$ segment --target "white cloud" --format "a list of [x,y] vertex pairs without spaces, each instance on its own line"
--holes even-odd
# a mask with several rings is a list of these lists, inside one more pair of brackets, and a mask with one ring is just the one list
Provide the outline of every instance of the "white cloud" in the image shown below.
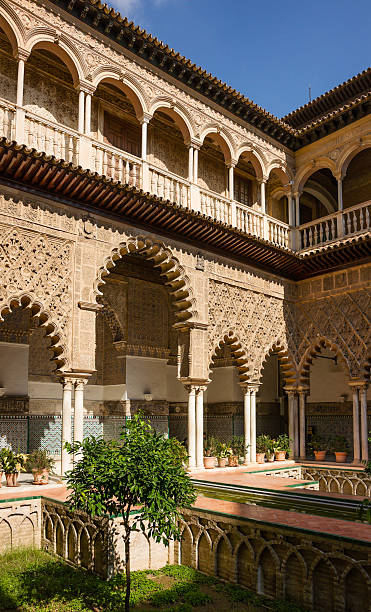
[[111,0],[110,5],[115,9],[119,11],[122,15],[132,19],[137,15],[140,8],[142,4],[142,0]]

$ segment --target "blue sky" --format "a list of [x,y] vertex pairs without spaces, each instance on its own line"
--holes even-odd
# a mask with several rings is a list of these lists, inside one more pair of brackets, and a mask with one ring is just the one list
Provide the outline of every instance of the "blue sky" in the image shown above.
[[167,44],[279,117],[308,102],[308,87],[309,83],[314,98],[368,67],[371,62],[371,0],[312,0],[308,3],[301,0],[228,0],[110,0],[109,4]]

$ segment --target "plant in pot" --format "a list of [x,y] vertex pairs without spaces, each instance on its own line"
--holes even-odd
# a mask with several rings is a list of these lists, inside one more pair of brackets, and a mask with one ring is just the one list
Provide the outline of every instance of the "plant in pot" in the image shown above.
[[334,437],[331,441],[331,452],[335,453],[336,462],[345,463],[346,461],[349,448],[348,442],[344,436],[339,435]]
[[277,439],[273,441],[273,446],[275,453],[275,459],[278,461],[283,461],[286,459],[286,455],[290,450],[290,446],[291,440],[287,434],[282,434],[277,437]]
[[256,437],[256,457],[257,463],[259,463],[263,464],[265,461],[265,454],[270,451],[269,450],[271,443],[269,436],[265,434],[262,434]]
[[324,461],[329,447],[329,443],[326,439],[321,436],[317,435],[313,435],[310,441],[309,446],[312,450],[314,454],[316,461]]
[[5,473],[7,485],[8,487],[12,487],[17,486],[17,482],[20,471],[25,471],[26,456],[20,453],[16,453],[9,449],[3,449],[1,456],[3,469]]
[[0,438],[0,488],[3,484],[1,483],[4,470],[3,459],[3,455],[7,455],[5,451],[10,450],[11,452],[11,446],[7,441],[7,439],[5,435],[1,435]]
[[210,436],[205,439],[204,446],[204,465],[205,469],[212,469],[215,467],[216,453],[216,449],[218,441],[215,437]]
[[245,445],[244,436],[233,436],[229,444],[230,449],[228,459],[228,467],[238,467],[240,457],[244,457],[247,451],[248,446]]
[[216,455],[218,462],[218,466],[221,467],[226,467],[226,466],[230,452],[230,448],[228,444],[220,441],[218,441],[216,447]]
[[269,443],[268,441],[267,446],[266,457],[268,462],[274,462],[275,460],[275,440],[270,438],[269,439]]
[[51,472],[54,467],[55,463],[54,459],[48,455],[47,451],[43,449],[37,449],[28,455],[26,466],[27,471],[32,472],[34,480],[33,484],[41,485],[44,484],[48,484],[49,473]]

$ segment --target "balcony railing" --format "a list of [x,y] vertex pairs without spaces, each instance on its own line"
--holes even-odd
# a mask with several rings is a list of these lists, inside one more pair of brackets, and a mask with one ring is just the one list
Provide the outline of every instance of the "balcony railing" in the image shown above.
[[371,200],[293,228],[285,223],[212,191],[204,189],[187,180],[128,153],[37,115],[0,98],[0,135],[27,145],[27,146],[92,170],[100,174],[171,201],[183,207],[200,212],[205,215],[281,247],[294,249],[299,251],[306,250],[349,236],[364,232],[370,228]]

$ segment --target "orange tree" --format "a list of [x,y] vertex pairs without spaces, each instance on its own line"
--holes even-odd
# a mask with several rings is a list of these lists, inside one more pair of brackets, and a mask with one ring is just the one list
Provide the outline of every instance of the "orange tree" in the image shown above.
[[125,612],[129,612],[130,594],[130,537],[133,530],[140,530],[156,541],[168,545],[170,540],[180,538],[178,522],[180,508],[189,507],[195,500],[194,488],[185,468],[184,461],[186,457],[185,449],[174,439],[168,439],[154,431],[141,415],[137,414],[126,422],[119,440],[107,441],[101,438],[90,437],[74,444],[66,444],[67,451],[81,457],[66,475],[67,484],[71,492],[68,502],[71,508],[84,511],[90,515],[122,516],[123,534],[125,553],[126,590],[125,597]]

